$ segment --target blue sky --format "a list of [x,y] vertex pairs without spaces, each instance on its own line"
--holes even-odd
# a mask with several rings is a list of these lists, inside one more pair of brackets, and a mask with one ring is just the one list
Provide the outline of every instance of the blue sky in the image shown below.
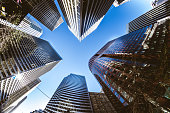
[[[71,73],[82,75],[86,77],[87,85],[90,92],[98,92],[102,89],[101,88],[98,83],[94,77],[91,73],[88,67],[88,62],[91,57],[102,47],[109,41],[113,39],[123,35],[126,34],[126,26],[129,22],[148,11],[151,9],[151,0],[131,0],[131,1],[124,4],[118,7],[116,7],[112,6],[103,19],[98,28],[81,42],[70,32],[67,26],[66,22],[62,23],[58,28],[53,31],[49,30],[40,23],[38,22],[42,28],[43,30],[43,35],[40,37],[50,42],[51,44],[63,59],[60,63],[55,66],[51,71],[45,74],[40,77],[41,81],[42,81],[38,87],[50,97],[52,97],[53,94],[64,77],[70,74]],[[13,112],[16,113],[28,113],[36,109],[44,109],[47,104],[49,100],[49,98],[48,98],[42,94],[39,90],[35,89],[32,93],[29,94],[27,99]],[[58,5],[56,1],[56,4],[63,18],[64,20],[64,18]]]

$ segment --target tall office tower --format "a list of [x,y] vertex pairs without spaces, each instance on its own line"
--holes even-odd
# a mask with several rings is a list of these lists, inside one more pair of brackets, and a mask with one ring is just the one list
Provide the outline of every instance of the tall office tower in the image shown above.
[[15,106],[11,106],[6,110],[3,112],[7,113],[11,113],[15,111],[18,107],[19,106],[27,99],[27,96],[25,97],[22,99],[20,99],[22,100],[18,102]]
[[60,61],[61,61],[61,58],[51,46],[48,42],[42,39],[31,36],[15,29],[13,29],[7,26],[0,24],[0,78],[1,82],[0,84],[1,88],[0,93],[1,94],[0,103],[4,103],[10,99],[8,97],[24,87],[28,84],[35,80],[39,77],[45,73],[49,71]]
[[61,0],[57,0],[58,2],[65,19],[65,20],[67,23],[68,27],[73,34],[81,41],[82,40],[88,35],[94,31],[98,26],[111,6],[113,4],[114,0],[71,0],[73,1],[65,0],[67,1]]
[[47,70],[42,71],[41,73],[46,72],[48,71],[60,61],[61,61],[61,58],[51,46],[48,42],[42,39],[31,36],[22,32],[3,25],[1,25],[0,29],[1,29],[0,33],[1,38],[0,43],[0,62],[1,60],[0,69],[0,79],[4,79],[10,77],[14,75],[25,73],[28,71],[31,71],[32,69],[36,70],[37,69],[42,68],[42,69],[49,66],[49,69]]
[[170,32],[170,16],[159,21],[153,25],[148,26],[125,35],[109,42],[90,59],[89,63],[89,67],[91,71],[94,75],[102,87],[106,95],[118,113],[126,113],[124,112],[132,113],[130,112],[137,113],[148,113],[153,110],[157,110],[170,111],[169,105],[170,105],[169,97],[169,93],[170,83],[168,78],[169,76],[170,70],[169,66],[170,62],[169,57],[170,59],[170,42],[169,38]]
[[63,24],[63,20],[54,2],[54,0],[44,0],[35,7],[34,7],[32,12],[30,14],[43,24],[49,29],[52,31],[58,27],[62,22]]
[[16,109],[26,98],[26,96],[36,88],[39,84],[41,82],[40,79],[35,79],[37,80],[34,80],[25,86],[21,88],[12,94],[10,95],[8,95],[8,99],[4,104],[3,102],[2,110],[0,110],[4,113],[10,113]]
[[114,6],[117,7],[120,5],[121,5],[129,1],[130,0],[115,0],[113,3]]
[[170,16],[170,0],[167,1],[154,8],[142,15],[137,18],[129,23],[128,22],[127,28],[127,32],[129,32],[129,33],[142,28],[155,23],[159,20],[168,16]]
[[115,109],[112,105],[108,98],[107,97],[104,93],[90,92],[89,93],[91,102],[93,110],[93,113],[117,113]]
[[0,14],[1,12],[0,18],[6,20],[11,23],[17,25],[21,24],[20,23],[28,13],[29,13],[48,28],[51,30],[53,30],[59,26],[63,21],[59,12],[54,2],[54,0],[28,0],[30,1],[26,0],[1,0],[0,3]]
[[27,15],[20,23],[19,25],[15,25],[5,20],[0,18],[0,24],[3,24],[4,25],[12,28],[23,32],[36,37],[40,37],[41,36],[43,31],[42,30],[40,26],[34,21],[29,17]]
[[86,83],[85,77],[83,76],[72,74],[69,75],[62,80],[64,81],[62,81],[52,97],[45,108],[44,112],[47,113],[68,113],[72,112],[85,113],[90,113],[92,112],[91,107],[89,95]]

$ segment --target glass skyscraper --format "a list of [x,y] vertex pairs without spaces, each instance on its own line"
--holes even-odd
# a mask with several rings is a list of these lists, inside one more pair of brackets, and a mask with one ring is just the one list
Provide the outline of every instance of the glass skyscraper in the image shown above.
[[158,6],[154,8],[142,15],[132,21],[128,23],[127,30],[128,32],[132,32],[134,31],[142,28],[155,23],[159,20],[168,16],[170,16],[170,0],[161,0],[159,1],[164,1],[163,3],[159,5],[160,4],[155,5]]
[[[27,96],[28,92],[31,92],[40,82],[39,77],[52,69],[56,64],[62,60],[62,59],[59,55],[52,47],[48,42],[44,40],[39,38],[42,34],[42,30],[40,26],[34,21],[27,16],[26,15],[30,13],[41,22],[50,29],[54,29],[62,23],[62,19],[53,0],[41,0],[29,1],[21,0],[23,1],[11,0],[2,0],[0,3],[0,111],[5,112],[10,112],[22,103],[22,100]],[[36,10],[38,14],[34,13]]]
[[[1,100],[1,109],[0,109],[2,113],[10,113],[16,109],[26,98],[28,94],[32,92],[40,83],[41,82],[40,79],[36,79],[34,80],[28,84],[23,87],[21,87],[16,91],[10,94],[11,93],[8,93],[6,98],[3,100]],[[12,81],[16,83],[12,85],[14,86],[8,86],[14,89],[17,87],[13,85],[20,85],[16,82],[20,82],[18,81],[14,80]],[[9,79],[5,80],[7,81],[1,81],[1,83],[5,83],[2,85],[8,85],[7,82],[11,80]],[[7,88],[2,91],[8,91],[10,92],[9,88],[5,87]],[[1,97],[1,99],[3,95],[4,96],[3,94]]]
[[1,25],[1,31],[0,54],[0,58],[1,62],[0,67],[0,71],[1,79],[6,79],[4,78],[12,76],[18,73],[22,73],[36,68],[40,68],[42,66],[46,66],[46,64],[52,65],[52,63],[57,64],[61,59],[61,58],[51,46],[48,42],[39,38],[37,38],[22,32],[3,25]]
[[[0,18],[9,22],[15,25],[19,25],[24,18],[29,13],[34,17],[40,22],[44,25],[51,30],[53,30],[59,26],[63,21],[63,20],[54,2],[54,0],[21,0],[23,1],[17,0],[1,0],[0,3],[1,3],[0,8]],[[35,30],[39,30],[40,29],[35,26],[32,26],[32,23],[31,26],[31,27],[37,29]],[[27,23],[27,19],[29,18],[27,18],[23,21]],[[29,25],[29,22],[28,23]]]
[[63,23],[63,20],[54,2],[54,0],[42,0],[42,2],[37,5],[33,8],[33,10],[30,14],[34,17],[40,22],[44,25],[49,29],[52,31],[58,27],[59,25]]
[[72,74],[69,75],[62,80],[64,81],[62,81],[52,97],[45,108],[44,112],[47,113],[68,113],[72,112],[85,113],[91,113],[92,111],[90,101],[90,99],[86,83],[85,77],[80,75]]
[[[33,81],[39,78],[40,76],[49,71],[59,62],[63,59],[59,56],[59,55],[51,46],[48,42],[44,40],[30,35],[23,32],[4,25],[0,24],[0,89],[0,105],[1,109],[6,110],[8,106],[19,99],[22,94],[20,91],[21,90],[28,85],[28,84],[33,85]],[[11,98],[12,94],[16,96],[16,98],[12,97]],[[14,94],[16,94],[19,93],[17,96]]]
[[128,113],[132,112],[140,113],[149,112],[158,108],[164,111],[168,111],[170,109],[169,107],[168,92],[169,88],[168,77],[170,72],[169,67],[170,62],[169,57],[170,50],[169,45],[170,41],[169,38],[170,24],[170,20],[168,17],[161,20],[154,24],[140,29],[120,37],[109,42],[102,48],[90,59],[89,63],[89,67],[91,71],[102,86],[103,90],[109,99],[112,103],[117,112],[122,112],[120,113],[128,112]]
[[112,5],[114,1],[115,0],[74,0],[68,1],[70,0],[57,0],[58,2],[65,19],[66,22],[70,31],[81,41],[82,40],[88,35],[94,31],[98,26],[102,20],[109,9]]

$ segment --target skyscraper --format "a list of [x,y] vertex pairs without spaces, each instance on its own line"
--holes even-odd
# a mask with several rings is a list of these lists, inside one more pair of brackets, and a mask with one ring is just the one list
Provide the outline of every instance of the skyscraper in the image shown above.
[[[61,59],[61,58],[51,46],[48,42],[39,38],[34,37],[30,35],[26,34],[22,32],[3,25],[1,25],[1,34],[0,49],[0,53],[1,57],[0,58],[1,62],[0,67],[0,71],[1,79],[4,79],[11,76],[15,75],[19,73],[23,73],[30,70],[35,69],[33,70],[40,68],[44,66],[45,68],[47,65],[56,65]],[[49,68],[53,68],[51,67],[49,66]]]
[[67,23],[68,27],[73,34],[81,41],[82,40],[88,35],[94,31],[98,26],[102,20],[109,9],[112,5],[114,1],[115,0],[71,0],[73,1],[65,0],[57,0],[58,2],[65,19],[66,23]]
[[47,113],[55,113],[53,112],[62,113],[78,112],[81,113],[90,113],[92,112],[89,95],[85,79],[85,77],[83,76],[72,74],[69,75],[62,80],[64,81],[62,81],[52,97],[45,108],[44,112]]
[[105,94],[100,92],[101,93],[97,92],[89,92],[91,103],[93,109],[93,113],[117,113],[115,109],[112,105],[111,103]]
[[134,31],[142,28],[155,23],[159,20],[168,16],[170,16],[170,0],[164,0],[164,2],[162,4],[158,5],[159,4],[155,5],[158,6],[154,8],[142,15],[135,19],[129,23],[128,23],[127,27],[127,31],[129,32],[133,32]]
[[34,17],[40,22],[44,25],[49,29],[52,31],[58,27],[62,22],[63,24],[63,20],[54,2],[54,0],[42,0],[42,2],[37,5],[33,8],[33,10],[30,14]]
[[[16,94],[17,93],[29,84],[34,86],[33,82],[34,83],[33,81],[39,78],[40,76],[49,71],[59,62],[60,62],[62,58],[56,52],[47,41],[44,40],[30,35],[23,32],[4,25],[0,24],[0,81],[0,88],[1,86],[0,95],[1,93],[0,101],[1,109],[6,109],[8,104],[4,104],[10,102],[10,104],[12,104],[11,102],[15,102],[15,99],[10,99],[12,98],[11,96]],[[20,93],[21,95],[17,95],[19,99],[22,94],[23,93]]]
[[[0,18],[4,20],[6,20],[11,23],[17,25],[19,25],[24,18],[29,13],[44,25],[51,30],[53,30],[59,26],[63,21],[59,12],[54,2],[54,0],[19,0],[1,0],[0,3]],[[25,19],[25,20],[26,21],[28,18]]]
[[7,110],[3,111],[8,113],[9,112],[10,113],[15,111],[18,107],[19,106],[27,99],[27,96],[25,97],[22,99],[20,99],[22,100],[18,102],[15,106],[10,106]]
[[[14,110],[25,100],[27,95],[35,89],[39,84],[41,82],[40,79],[35,79],[37,80],[34,80],[28,84],[23,87],[20,88],[20,89],[13,93],[9,95],[10,94],[6,94],[8,95],[8,98],[5,103],[1,103],[5,106],[3,106],[1,111],[4,113],[10,113]],[[16,83],[15,85],[20,85]],[[8,89],[5,91],[9,91]],[[2,99],[3,94],[1,97]],[[16,80],[13,81],[16,82]],[[14,86],[13,86],[14,88],[16,87]],[[4,80],[3,82],[5,82]],[[18,80],[17,82],[19,82]],[[8,85],[7,83],[6,85]]]
[[169,67],[170,62],[169,58],[170,48],[169,44],[170,42],[169,38],[170,30],[170,18],[168,17],[161,20],[154,24],[135,31],[113,40],[109,42],[90,59],[89,63],[89,67],[91,71],[102,86],[103,90],[109,99],[112,103],[117,112],[123,113],[126,112],[130,113],[131,112],[140,113],[149,112],[153,110],[160,109],[166,112],[170,110],[169,105],[168,94],[169,84],[168,77],[170,72]]

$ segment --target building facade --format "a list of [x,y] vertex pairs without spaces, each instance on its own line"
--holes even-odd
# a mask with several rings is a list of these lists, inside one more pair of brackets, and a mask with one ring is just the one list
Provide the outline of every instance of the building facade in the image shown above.
[[[21,90],[33,81],[37,79],[42,75],[49,71],[62,59],[58,54],[51,46],[48,42],[44,40],[30,35],[20,31],[4,25],[0,24],[0,89],[0,101],[1,109],[5,109],[7,108],[6,104],[3,103],[7,103],[10,101],[11,95],[13,95],[17,93],[17,92]],[[12,102],[15,102],[12,98]]]
[[3,25],[1,25],[1,34],[0,49],[0,53],[1,57],[0,58],[1,62],[0,67],[0,71],[1,79],[5,79],[5,78],[13,76],[19,73],[23,73],[27,71],[29,71],[33,69],[39,68],[48,64],[51,65],[51,63],[57,64],[61,59],[61,58],[51,46],[48,42],[42,39],[34,37],[30,35],[26,34],[22,32]]
[[42,35],[43,31],[39,25],[29,17],[27,15],[20,23],[19,25],[15,25],[7,21],[0,18],[0,24],[2,24],[2,25],[10,27],[10,28],[18,30],[30,35],[37,37],[40,37]]
[[15,111],[18,107],[19,106],[27,99],[27,96],[25,97],[22,99],[20,100],[22,101],[20,101],[14,106],[7,107],[9,108],[3,112],[5,112],[9,113],[8,112],[10,113]]
[[170,20],[168,17],[161,20],[154,24],[135,31],[118,38],[109,42],[90,59],[89,63],[89,67],[91,71],[99,82],[103,89],[105,93],[118,113],[130,112],[137,113],[143,113],[150,112],[156,110],[162,110],[166,112],[170,110],[169,106],[169,96],[167,95],[169,91],[169,84],[168,77],[170,72],[169,67],[170,48],[169,44],[170,42],[169,38],[170,30]]
[[115,109],[112,105],[107,97],[104,93],[93,92],[89,92],[91,103],[93,109],[93,113],[117,113]]
[[33,8],[33,10],[30,14],[34,17],[40,22],[44,25],[49,29],[52,31],[58,27],[59,25],[63,23],[63,20],[54,2],[54,0],[43,0],[42,2],[37,5],[37,6]]
[[[24,18],[29,13],[34,17],[40,22],[44,25],[51,30],[53,30],[59,26],[63,21],[59,12],[54,2],[54,0],[29,0],[31,1],[25,0],[21,0],[23,1],[17,0],[11,0],[5,1],[7,0],[3,0],[1,1],[0,2],[0,18],[9,22],[15,25],[19,25]],[[40,30],[34,27],[37,27],[32,25],[31,23],[31,27],[35,28],[36,30]],[[27,19],[29,18],[27,18],[23,21],[27,23]]]
[[85,78],[86,77],[78,75],[72,74],[69,75],[63,79],[59,86],[50,100],[44,110],[45,113],[56,113],[54,112],[61,113],[68,113],[72,112],[87,113],[91,113],[92,111],[90,101],[90,99],[86,83]]
[[[2,110],[1,109],[2,113],[10,113],[16,109],[26,98],[27,95],[31,92],[40,84],[41,80],[39,78],[35,80],[34,80],[28,84],[23,87],[22,87],[18,90],[15,92],[11,94],[8,94],[8,96],[5,103],[3,103]],[[20,85],[16,83],[15,85]],[[5,83],[5,81],[0,81],[3,82]],[[14,88],[16,87],[14,86],[13,86]],[[7,91],[8,91],[8,90],[6,87]],[[2,94],[1,98],[3,96]]]
[[67,0],[68,1],[62,0],[57,0],[62,12],[69,29],[80,41],[82,40],[88,35],[94,31],[98,26],[102,20],[109,9],[112,5],[114,1],[115,0],[75,0],[71,1]]
[[170,1],[168,0],[166,1],[154,8],[142,15],[135,19],[129,23],[128,22],[127,28],[127,32],[132,32],[136,30],[140,29],[144,27],[155,23],[159,20],[168,16],[170,16]]

